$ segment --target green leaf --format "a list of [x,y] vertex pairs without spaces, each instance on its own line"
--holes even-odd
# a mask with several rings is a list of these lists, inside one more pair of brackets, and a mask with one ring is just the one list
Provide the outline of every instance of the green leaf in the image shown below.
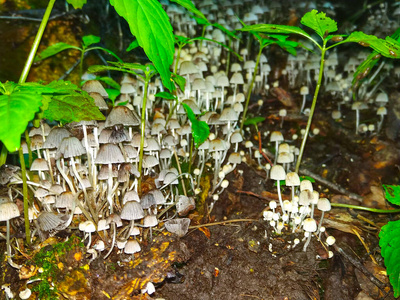
[[186,8],[186,9],[194,14],[200,18],[208,22],[207,18],[205,17],[203,13],[196,8],[190,0],[170,0],[173,2],[177,3],[182,6]]
[[357,67],[356,71],[353,76],[353,77],[352,83],[353,89],[358,82],[359,87],[359,83],[365,80],[372,69],[379,61],[381,57],[381,56],[377,51],[373,51],[373,52],[369,54],[367,58]]
[[177,74],[173,73],[172,74],[172,79],[174,83],[178,85],[181,91],[184,92],[185,90],[186,83],[186,79],[183,77]]
[[388,37],[384,40],[377,37],[373,35],[368,35],[360,31],[356,31],[351,33],[347,39],[342,42],[343,43],[351,42],[355,42],[360,44],[366,47],[370,47],[376,51],[380,54],[386,57],[393,58],[400,57],[400,43],[394,39],[390,37]]
[[173,62],[174,54],[175,50],[174,45],[173,30],[167,14],[162,8],[161,4],[156,0],[110,0],[111,5],[113,5],[119,15],[126,19],[129,25],[132,34],[136,37],[139,44],[144,50],[148,57],[153,63],[160,75],[163,83],[165,87],[172,91],[175,87],[170,79],[171,75],[170,67]]
[[15,152],[20,146],[21,135],[25,130],[28,124],[28,122],[32,120],[42,104],[41,99],[42,99],[41,92],[34,89],[20,89],[12,82],[14,91],[9,94],[0,95],[0,118],[2,122],[0,129],[0,139],[7,148],[9,152]]
[[200,18],[195,16],[190,16],[200,25],[211,25],[207,19]]
[[100,41],[100,37],[93,35],[87,35],[82,37],[83,46],[86,48],[93,44],[99,43]]
[[244,121],[244,125],[258,125],[256,124],[261,123],[267,119],[264,117],[252,117],[254,118],[249,118]]
[[257,24],[253,25],[247,25],[240,29],[237,30],[242,31],[248,31],[261,32],[275,34],[298,34],[307,38],[313,40],[309,34],[300,28],[295,26],[282,25],[270,24]]
[[114,105],[114,103],[116,99],[120,94],[120,90],[114,89],[105,88],[105,90],[106,90],[108,94],[108,98],[113,102],[113,107]]
[[155,95],[156,99],[158,97],[170,100],[176,100],[177,98],[176,96],[168,92],[159,92]]
[[114,66],[95,65],[88,68],[88,72],[90,73],[94,73],[106,71],[114,71],[127,72],[133,74],[142,78],[145,78],[140,73],[145,72],[149,69],[149,72],[154,72],[155,75],[156,70],[153,65],[143,65],[135,63],[113,62],[107,62],[112,65]]
[[44,50],[35,57],[34,62],[37,62],[45,59],[58,53],[68,49],[73,49],[77,50],[82,51],[82,49],[78,47],[61,42],[55,44],[50,46]]
[[383,187],[385,191],[385,196],[386,200],[395,205],[400,205],[400,185],[383,185]]
[[219,29],[224,33],[230,37],[232,38],[239,39],[240,39],[236,34],[235,36],[234,32],[226,28],[222,25],[218,23],[212,23],[211,26],[212,26]]
[[74,7],[74,9],[80,9],[84,6],[83,5],[87,3],[87,0],[68,0],[66,1]]
[[400,296],[400,284],[399,280],[400,276],[400,221],[391,221],[381,228],[381,232],[379,234],[379,244],[381,248],[381,253],[384,259],[384,263],[387,270],[387,274],[392,285],[394,291],[394,295],[396,298]]
[[209,127],[207,123],[206,122],[197,120],[193,112],[187,104],[183,103],[182,104],[187,113],[188,117],[191,122],[192,133],[194,140],[196,148],[198,148],[208,137],[210,133]]
[[302,18],[300,22],[304,25],[312,29],[323,39],[325,39],[328,35],[330,33],[337,31],[337,23],[329,17],[328,18],[324,12],[319,12],[316,10],[312,10],[311,12],[307,12]]
[[96,76],[96,80],[97,80],[101,81],[114,88],[115,89],[119,90],[121,87],[119,83],[118,83],[113,79],[109,77],[105,76],[104,77],[102,76]]
[[139,44],[137,40],[133,40],[135,41],[132,41],[126,50],[126,52],[128,52],[140,46],[139,45]]

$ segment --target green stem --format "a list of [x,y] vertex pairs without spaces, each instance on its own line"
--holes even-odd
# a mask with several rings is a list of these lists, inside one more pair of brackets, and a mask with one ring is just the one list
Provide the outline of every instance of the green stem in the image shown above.
[[26,61],[25,65],[19,80],[19,83],[24,83],[26,80],[33,62],[35,56],[40,43],[49,18],[53,7],[56,0],[50,0],[47,7],[42,19],[41,23],[34,41],[27,60]]
[[31,142],[27,128],[24,133],[28,151],[28,160],[29,166],[31,166],[33,161],[33,156],[31,146]]
[[80,87],[80,83],[82,79],[83,71],[83,63],[85,51],[85,49],[81,50],[81,55],[79,65],[79,85]]
[[[208,24],[204,25],[203,25],[201,37],[203,37],[204,39],[206,28],[208,25]],[[201,51],[202,47],[203,40],[200,40],[199,47],[199,51]]]
[[312,122],[312,120],[316,105],[319,91],[322,81],[324,66],[324,62],[325,62],[324,58],[326,50],[326,42],[325,40],[321,51],[321,56],[319,74],[317,85],[315,90],[312,104],[309,115],[307,124],[304,135],[299,152],[299,155],[296,164],[295,172],[298,173],[299,171],[300,166],[305,147]]
[[28,193],[27,178],[25,162],[22,147],[20,147],[18,153],[19,151],[19,156],[21,167],[21,172],[23,184],[23,188],[24,208],[24,215],[25,225],[26,241],[28,245],[31,243],[31,236],[29,218],[29,214],[28,209],[29,205],[28,200]]
[[146,73],[144,90],[142,106],[141,123],[140,127],[141,129],[141,134],[140,149],[139,160],[138,171],[140,175],[139,179],[138,180],[138,189],[139,195],[141,195],[141,191],[142,173],[142,165],[144,146],[145,136],[146,106],[148,89],[148,85],[151,77],[148,73]]
[[241,124],[240,128],[240,132],[243,133],[243,129],[244,123],[246,119],[246,116],[249,104],[252,91],[256,76],[260,59],[264,46],[261,45],[261,43],[260,43],[260,47],[256,62],[255,67],[250,85],[248,88],[247,95],[246,104],[243,112]]
[[353,205],[338,203],[331,203],[331,206],[334,207],[350,208],[351,209],[362,210],[376,213],[380,213],[384,214],[389,213],[400,213],[400,209],[385,210],[383,209],[370,208],[361,206]]
[[[19,80],[19,83],[24,83],[27,78],[40,43],[49,18],[53,7],[56,0],[50,0],[47,7],[42,19],[41,23],[34,41],[27,59]],[[28,195],[26,171],[25,161],[24,159],[22,147],[19,147],[19,156],[21,165],[21,169],[23,184],[24,212],[25,228],[26,240],[27,244],[30,244],[31,240],[30,226],[29,222],[28,207]]]
[[182,44],[178,44],[178,49],[175,63],[174,70],[175,75],[177,72],[178,67],[179,63],[180,55],[181,55],[181,51],[185,44],[181,45]]

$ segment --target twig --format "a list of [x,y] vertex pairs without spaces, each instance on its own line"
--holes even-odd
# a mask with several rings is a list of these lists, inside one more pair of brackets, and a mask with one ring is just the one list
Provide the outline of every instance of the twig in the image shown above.
[[346,189],[332,182],[328,181],[319,175],[310,171],[306,169],[300,169],[299,172],[300,173],[304,175],[312,177],[314,179],[321,184],[338,193],[346,195],[351,199],[361,202],[362,202],[362,196],[358,195],[358,194],[347,191]]
[[236,190],[236,193],[248,194],[249,195],[256,197],[260,199],[266,200],[269,201],[274,200],[276,199],[264,197],[253,192],[240,190]]
[[223,225],[226,223],[244,222],[257,222],[260,220],[254,219],[236,219],[232,220],[229,220],[216,222],[204,224],[190,226],[189,229],[197,229],[197,228],[213,226],[218,225]]
[[363,239],[357,231],[353,228],[352,230],[354,233],[359,239],[363,245],[367,253],[370,257],[374,264],[378,265],[377,261],[375,259],[371,253],[369,248],[367,244],[365,243]]
[[355,259],[348,254],[341,248],[338,245],[334,244],[333,247],[334,245],[335,250],[339,253],[346,259],[355,267],[361,271],[366,277],[382,291],[384,292],[385,290],[386,284],[383,283],[379,280],[365,268],[365,266],[359,261]]
[[266,159],[271,166],[273,166],[273,163],[272,162],[264,152],[262,149],[261,136],[261,134],[259,130],[258,132],[259,148],[258,150],[262,156]]

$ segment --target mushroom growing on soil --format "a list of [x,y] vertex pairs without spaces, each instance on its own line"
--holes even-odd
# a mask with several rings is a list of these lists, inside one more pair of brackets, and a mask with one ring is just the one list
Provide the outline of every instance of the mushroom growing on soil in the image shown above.
[[20,214],[18,207],[15,203],[10,201],[5,201],[7,202],[0,202],[0,221],[6,221],[6,240],[7,256],[7,260],[10,265],[15,268],[20,269],[21,267],[13,262],[11,258],[11,254],[10,233],[10,220],[19,216]]

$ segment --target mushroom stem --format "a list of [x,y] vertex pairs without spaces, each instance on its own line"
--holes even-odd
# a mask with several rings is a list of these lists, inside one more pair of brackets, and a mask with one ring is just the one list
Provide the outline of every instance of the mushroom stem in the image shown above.
[[281,209],[282,207],[282,212],[285,213],[286,213],[286,212],[283,207],[283,203],[281,194],[280,185],[280,180],[277,180],[277,187],[278,195],[280,203]]
[[9,264],[13,267],[20,270],[21,266],[13,262],[11,258],[11,252],[10,235],[10,221],[8,220],[6,220],[6,231],[7,229],[6,237],[7,255],[7,260]]

